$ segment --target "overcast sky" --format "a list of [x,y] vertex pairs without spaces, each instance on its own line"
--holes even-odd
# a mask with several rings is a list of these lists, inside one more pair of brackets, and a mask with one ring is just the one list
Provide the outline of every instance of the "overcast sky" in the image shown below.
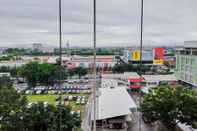
[[[58,0],[0,0],[0,46],[30,46],[34,41],[52,46],[57,46],[58,42]],[[197,18],[196,14],[197,10],[197,0],[144,0],[144,44],[155,44],[159,45],[166,44],[181,43],[185,40],[197,40]],[[97,0],[97,39],[98,46],[122,46],[135,45],[139,44],[140,32],[140,5],[141,0]],[[71,46],[92,46],[93,30],[93,0],[62,0],[63,28],[63,39],[65,44],[68,39]]]

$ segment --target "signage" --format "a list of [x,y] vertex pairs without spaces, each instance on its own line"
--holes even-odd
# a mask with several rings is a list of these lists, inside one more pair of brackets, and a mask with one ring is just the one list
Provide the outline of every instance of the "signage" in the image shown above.
[[132,52],[132,60],[135,61],[139,61],[140,59],[140,51],[136,50]]
[[154,48],[153,52],[154,51],[153,55],[154,53],[153,57],[154,55],[153,60],[153,64],[156,65],[163,65],[164,63],[164,49],[162,48]]
[[156,65],[163,65],[164,63],[164,61],[162,60],[153,60],[153,64]]

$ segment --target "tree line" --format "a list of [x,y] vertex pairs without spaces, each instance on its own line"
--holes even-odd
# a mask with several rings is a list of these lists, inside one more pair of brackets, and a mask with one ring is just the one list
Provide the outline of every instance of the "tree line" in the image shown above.
[[[0,72],[10,72],[12,77],[20,77],[24,78],[30,87],[34,87],[39,84],[42,85],[49,86],[55,84],[59,79],[64,80],[75,75],[76,75],[80,78],[88,73],[88,70],[85,68],[81,67],[77,67],[73,69],[68,69],[65,67],[61,67],[61,68],[57,65],[45,63],[32,62],[20,67],[4,67],[6,66],[0,67]],[[61,77],[60,75],[61,73]]]

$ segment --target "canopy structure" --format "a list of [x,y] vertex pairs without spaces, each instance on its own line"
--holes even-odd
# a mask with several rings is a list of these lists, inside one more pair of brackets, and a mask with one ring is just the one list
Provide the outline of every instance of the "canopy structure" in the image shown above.
[[[97,120],[101,120],[110,118],[122,116],[126,116],[132,113],[130,112],[138,108],[137,107],[135,103],[126,90],[126,88],[122,87],[112,87],[110,88],[100,88],[99,90],[99,94],[97,102]],[[93,115],[91,115],[92,117],[91,119],[93,120]],[[93,109],[92,112],[93,114]]]

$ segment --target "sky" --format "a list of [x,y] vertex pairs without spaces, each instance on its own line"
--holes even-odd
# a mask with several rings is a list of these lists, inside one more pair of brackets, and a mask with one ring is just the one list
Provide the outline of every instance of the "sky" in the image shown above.
[[[28,47],[32,45],[32,43],[41,43],[46,46],[58,47],[58,0],[0,0],[0,47]],[[181,44],[187,40],[197,40],[197,19],[196,14],[197,10],[196,6],[197,2],[196,0],[144,0],[144,33],[143,41],[144,45],[166,45]],[[140,45],[140,12],[141,0],[97,0],[97,46],[119,46],[123,47],[135,45]],[[65,47],[68,40],[71,46],[84,46],[93,47],[93,0],[62,0],[63,47],[64,45]]]

